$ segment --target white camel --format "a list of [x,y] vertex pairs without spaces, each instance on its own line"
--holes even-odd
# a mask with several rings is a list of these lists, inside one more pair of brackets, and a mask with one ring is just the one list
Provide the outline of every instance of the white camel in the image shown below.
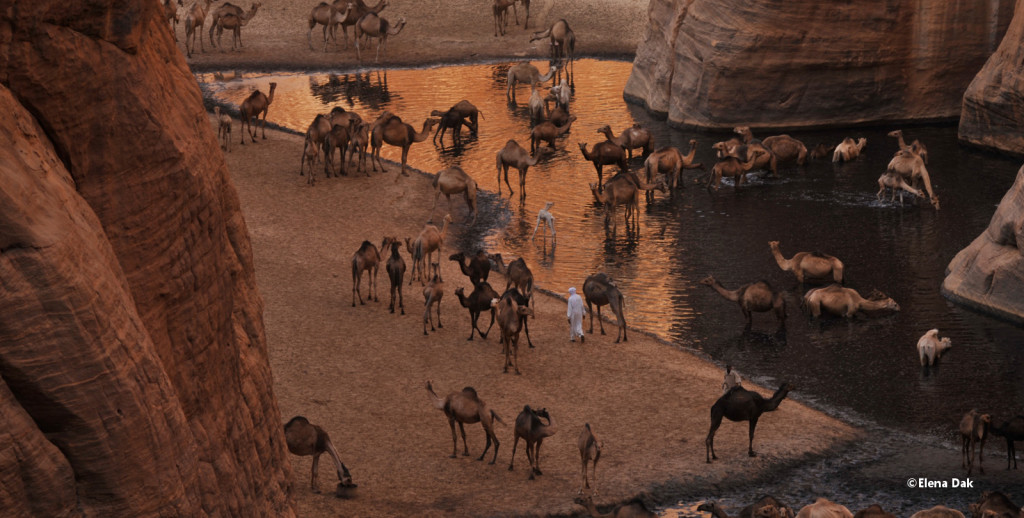
[[950,337],[938,338],[938,329],[931,329],[924,334],[919,340],[917,344],[920,360],[922,366],[929,366],[933,365],[945,351],[951,348],[951,342]]
[[544,208],[539,211],[535,228],[531,237],[532,242],[535,238],[536,233],[543,223],[547,227],[542,232],[542,238],[546,240],[547,229],[550,229],[552,237],[552,243],[555,243],[556,236],[554,220],[554,216],[549,212],[554,203],[555,202],[547,202]]

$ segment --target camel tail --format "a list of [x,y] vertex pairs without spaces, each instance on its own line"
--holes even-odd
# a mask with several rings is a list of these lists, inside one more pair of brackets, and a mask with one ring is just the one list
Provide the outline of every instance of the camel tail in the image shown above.
[[495,411],[491,410],[490,411],[491,415],[494,420],[502,424],[502,425],[506,425],[506,424]]
[[485,118],[483,112],[479,110],[477,111],[478,115],[482,118]]

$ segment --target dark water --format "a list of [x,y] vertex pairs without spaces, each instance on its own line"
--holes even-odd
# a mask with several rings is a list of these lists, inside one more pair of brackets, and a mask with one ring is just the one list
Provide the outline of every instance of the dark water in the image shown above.
[[[733,364],[746,377],[771,386],[785,379],[798,386],[793,396],[846,419],[904,437],[953,445],[957,423],[964,412],[975,407],[1002,417],[1024,413],[1024,329],[955,306],[938,293],[947,263],[986,227],[999,200],[1013,182],[1019,162],[958,146],[955,126],[905,127],[906,136],[926,142],[930,153],[929,172],[942,205],[940,212],[908,199],[906,207],[875,201],[876,181],[897,146],[885,128],[791,132],[810,148],[820,142],[835,144],[847,136],[868,138],[864,158],[850,164],[812,163],[802,169],[783,167],[780,179],[757,178],[735,191],[730,183],[714,194],[692,183],[701,173],[689,171],[685,190],[641,206],[639,232],[628,231],[620,219],[616,233],[604,227],[602,210],[594,204],[587,183],[597,181],[593,166],[584,160],[576,144],[603,141],[596,128],[609,123],[616,133],[637,121],[653,131],[658,146],[671,145],[687,150],[689,138],[698,139],[697,161],[713,165],[710,145],[731,135],[672,130],[621,98],[630,63],[585,60],[577,64],[572,113],[579,117],[570,134],[558,142],[558,151],[528,172],[526,201],[482,194],[482,213],[475,226],[466,228],[467,209],[453,198],[458,247],[525,257],[541,287],[562,293],[596,270],[610,273],[627,296],[627,321],[683,347],[705,352],[718,362]],[[207,96],[236,105],[254,88],[276,80],[279,85],[268,120],[302,132],[314,116],[338,104],[371,119],[386,107],[418,128],[430,112],[467,98],[484,112],[479,138],[467,139],[459,151],[427,142],[413,145],[408,163],[431,173],[451,165],[461,165],[486,191],[497,192],[495,154],[510,137],[529,147],[528,86],[518,88],[519,106],[505,104],[506,63],[341,75],[246,75],[236,80],[220,80],[210,73],[198,76]],[[869,320],[809,322],[798,306],[802,292],[791,274],[780,271],[767,248],[769,240],[779,240],[783,255],[818,250],[840,257],[846,268],[846,285],[866,294],[876,287],[895,299],[903,310],[895,316]],[[744,332],[740,309],[698,282],[710,273],[729,289],[762,278],[785,290],[790,316],[785,336],[774,335],[774,316],[756,314],[752,332]],[[918,364],[915,343],[931,327],[952,338],[953,347],[939,367],[925,372]],[[529,241],[539,209],[552,200],[559,240],[557,247]],[[396,149],[385,146],[383,155],[397,160]],[[637,157],[630,166],[638,170],[642,163]],[[518,192],[515,172],[509,179]]]

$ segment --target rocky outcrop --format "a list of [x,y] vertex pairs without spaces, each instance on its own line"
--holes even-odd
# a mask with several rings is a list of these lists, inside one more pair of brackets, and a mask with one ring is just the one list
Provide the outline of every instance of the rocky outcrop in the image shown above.
[[279,412],[275,402],[249,242],[239,205],[195,82],[153,0],[3,2],[0,12],[0,227],[0,479],[0,510],[11,516],[115,516],[292,515],[289,487],[290,473]]
[[971,144],[1024,155],[1024,69],[1020,66],[1024,61],[1024,0],[1018,0],[1016,11],[1008,31],[997,49],[971,83],[964,95],[959,130],[960,139]]
[[957,254],[947,267],[947,276],[942,285],[942,291],[948,298],[983,312],[992,313],[1020,324],[1024,324],[1024,256],[1020,247],[1024,244],[1024,166],[1018,172],[1016,181],[1001,201],[987,229],[968,246]]
[[903,0],[870,0],[858,2],[823,2],[812,0],[650,0],[648,29],[639,47],[624,94],[627,100],[643,103],[652,111],[666,115],[672,124],[720,128],[747,125],[754,127],[786,127],[836,125],[901,120],[951,119],[959,116],[962,94],[987,57],[994,51],[1012,16],[1013,0],[991,0],[983,2],[926,2]]

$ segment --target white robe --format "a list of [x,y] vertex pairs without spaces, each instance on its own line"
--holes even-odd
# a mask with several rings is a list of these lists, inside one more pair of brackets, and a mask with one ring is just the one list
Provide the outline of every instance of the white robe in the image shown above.
[[569,320],[570,328],[570,338],[583,337],[583,319],[585,312],[584,303],[580,295],[574,294],[569,297],[567,307],[567,316]]

